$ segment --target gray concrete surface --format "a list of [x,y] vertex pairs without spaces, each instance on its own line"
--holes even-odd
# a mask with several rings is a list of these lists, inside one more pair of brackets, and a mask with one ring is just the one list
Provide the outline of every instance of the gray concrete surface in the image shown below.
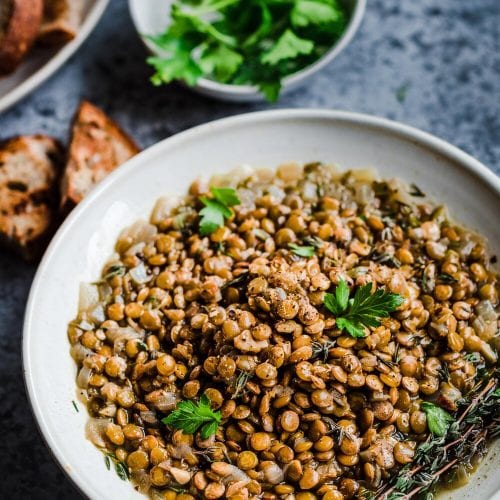
[[[496,172],[500,174],[500,12],[498,0],[476,0],[469,2],[454,0],[368,0],[368,7],[363,24],[355,39],[336,61],[314,78],[307,86],[284,97],[275,107],[306,107],[354,110],[399,120],[431,132],[453,143],[479,159]],[[75,56],[50,80],[19,104],[0,116],[0,137],[37,132],[51,134],[63,140],[67,137],[70,118],[79,100],[84,97],[103,107],[113,116],[145,147],[184,129],[220,117],[271,107],[267,105],[243,105],[225,104],[198,96],[178,86],[155,89],[148,83],[149,69],[143,64],[145,52],[135,33],[128,14],[125,0],[112,0],[104,17],[93,34]],[[0,499],[71,499],[80,497],[53,460],[39,435],[24,392],[21,367],[21,327],[26,298],[36,268],[0,251],[0,434],[1,438],[0,469],[3,474]]]

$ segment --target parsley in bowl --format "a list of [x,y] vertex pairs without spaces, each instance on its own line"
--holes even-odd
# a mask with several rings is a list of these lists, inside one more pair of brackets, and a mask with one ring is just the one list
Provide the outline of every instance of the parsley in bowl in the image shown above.
[[[147,16],[130,0],[132,15],[140,32],[150,34],[143,36],[153,54],[147,61],[155,71],[150,81],[156,86],[178,80],[206,94],[231,100],[253,100],[264,97],[271,102],[276,101],[284,88],[291,88],[335,57],[349,41],[359,24],[364,8],[365,1],[315,0],[179,0],[171,1],[168,22],[159,30],[152,31],[152,15]],[[146,22],[137,19],[149,19],[149,30]],[[165,2],[161,8],[169,10]]]

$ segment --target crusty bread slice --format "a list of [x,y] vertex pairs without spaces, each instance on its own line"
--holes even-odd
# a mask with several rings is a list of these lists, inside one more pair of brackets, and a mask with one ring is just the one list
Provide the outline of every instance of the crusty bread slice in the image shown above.
[[83,199],[90,190],[95,185],[117,167],[140,151],[138,147],[128,135],[100,109],[87,101],[83,101],[80,105],[75,116],[72,129],[72,136],[69,148],[67,164],[62,178],[61,191],[62,198],[61,205],[64,213],[69,210]]
[[25,55],[31,47],[37,36],[41,23],[43,7],[43,0],[1,0],[2,6],[0,12],[0,75],[5,75],[14,71],[20,63]]
[[28,259],[37,255],[44,248],[43,243],[50,237],[56,221],[58,194],[58,179],[60,172],[62,154],[60,146],[54,139],[46,136],[37,135],[13,138],[0,144],[0,243],[9,246]]
[[47,45],[62,45],[70,41],[76,36],[82,20],[83,6],[83,0],[45,0],[44,7],[43,18],[38,37],[38,41]]

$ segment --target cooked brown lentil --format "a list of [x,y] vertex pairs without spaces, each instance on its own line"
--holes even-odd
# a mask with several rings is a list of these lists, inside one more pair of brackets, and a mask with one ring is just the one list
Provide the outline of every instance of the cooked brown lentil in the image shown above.
[[[311,164],[302,169],[295,165],[280,166],[276,174],[258,170],[234,185],[241,201],[223,227],[202,238],[198,231],[199,195],[207,195],[208,185],[197,181],[181,205],[169,212],[160,201],[154,211],[151,224],[138,223],[122,234],[116,246],[118,257],[105,268],[99,286],[86,286],[78,317],[68,328],[73,355],[79,366],[78,382],[90,413],[89,438],[124,464],[139,490],[161,499],[282,498],[338,500],[356,497],[362,485],[376,490],[385,479],[414,458],[416,446],[430,435],[421,401],[438,396],[449,409],[474,383],[476,368],[465,356],[474,352],[483,363],[497,363],[497,353],[490,342],[498,331],[498,281],[481,238],[441,216],[444,211],[421,199],[413,199],[401,181],[376,182],[368,171],[340,173],[325,165]],[[322,307],[324,293],[336,286],[341,277],[354,287],[371,282],[405,298],[399,310],[360,340],[339,331],[331,314]],[[168,428],[160,422],[183,399],[196,399],[206,393],[214,409],[220,409],[223,420],[216,434],[207,439]],[[297,257],[289,248],[289,242],[316,248],[312,258]]]

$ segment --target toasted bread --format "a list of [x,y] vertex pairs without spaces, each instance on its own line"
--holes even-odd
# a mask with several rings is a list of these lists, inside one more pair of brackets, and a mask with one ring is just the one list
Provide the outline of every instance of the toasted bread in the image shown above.
[[5,75],[14,71],[20,63],[36,39],[41,23],[43,7],[43,0],[1,0],[0,15],[0,75]]
[[65,213],[82,200],[93,187],[113,170],[140,151],[138,147],[128,135],[100,109],[84,100],[80,105],[75,116],[72,129],[72,136],[69,148],[67,165],[63,174],[61,189],[61,206]]
[[28,259],[37,255],[44,247],[44,243],[50,237],[56,221],[58,194],[58,181],[61,163],[61,148],[55,140],[46,136],[24,136],[11,139],[0,144],[0,243],[14,249]]
[[76,36],[82,20],[83,4],[83,0],[45,0],[43,14],[43,18],[38,37],[38,41],[45,45],[62,45],[70,41]]

